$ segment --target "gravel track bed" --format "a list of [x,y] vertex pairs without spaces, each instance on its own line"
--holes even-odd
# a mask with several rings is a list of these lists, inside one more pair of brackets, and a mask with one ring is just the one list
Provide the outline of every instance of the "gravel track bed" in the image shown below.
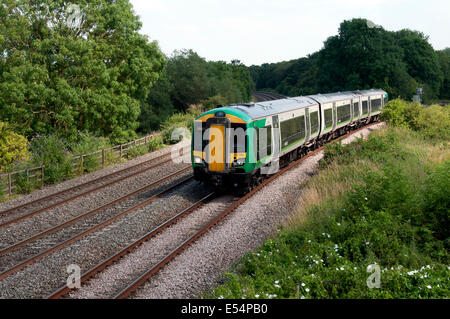
[[[260,246],[267,237],[275,235],[280,224],[289,216],[294,213],[302,194],[301,185],[318,172],[318,162],[323,156],[323,151],[307,159],[297,167],[287,172],[257,193],[179,255],[142,286],[132,297],[137,299],[150,298],[199,298],[203,292],[211,289],[223,281],[223,272],[228,271],[232,265],[245,254],[254,250]],[[344,143],[348,143],[361,136],[366,137],[370,132],[385,125],[381,123],[360,131],[345,139]]]
[[40,209],[51,206],[60,202],[74,197],[82,194],[86,192],[110,183],[127,176],[157,164],[163,163],[165,161],[170,160],[170,157],[156,160],[139,167],[131,167],[129,171],[122,172],[116,175],[110,176],[106,176],[92,184],[84,186],[80,185],[80,188],[48,199],[41,203],[36,203],[30,206],[18,209],[0,217],[0,223],[4,223],[26,215],[30,213],[34,212]]
[[122,249],[140,237],[178,211],[192,204],[211,191],[196,182],[191,182],[186,185],[174,191],[169,195],[157,200],[98,231],[42,259],[22,270],[0,281],[0,298],[41,298],[45,297],[66,283],[68,277],[67,266],[73,264],[79,265],[83,273],[114,253]]
[[22,262],[35,255],[43,252],[53,247],[58,244],[68,240],[77,235],[104,222],[141,203],[158,193],[177,183],[191,174],[188,173],[171,180],[158,187],[130,198],[113,206],[103,210],[93,215],[76,222],[54,233],[27,244],[0,257],[0,273]]
[[182,243],[202,228],[229,206],[234,201],[232,196],[226,195],[216,199],[193,212],[135,249],[131,253],[92,278],[80,289],[72,291],[67,297],[77,299],[90,298],[101,299],[110,298],[118,293],[129,284],[153,266]]
[[17,197],[5,202],[0,203],[0,212],[29,202],[61,191],[93,180],[97,178],[105,176],[122,169],[128,168],[146,161],[171,152],[172,149],[179,148],[181,144],[176,144],[178,145],[169,146],[148,154],[111,166],[105,168],[100,170],[65,181],[59,184],[46,186],[43,189],[34,191],[32,193],[25,195],[18,195]]
[[45,230],[53,227],[84,213],[91,210],[106,204],[113,200],[121,197],[181,169],[187,166],[184,164],[173,164],[171,162],[134,177],[125,180],[104,189],[97,191],[78,199],[37,215],[31,217],[17,223],[8,226],[0,230],[0,248],[4,248]]

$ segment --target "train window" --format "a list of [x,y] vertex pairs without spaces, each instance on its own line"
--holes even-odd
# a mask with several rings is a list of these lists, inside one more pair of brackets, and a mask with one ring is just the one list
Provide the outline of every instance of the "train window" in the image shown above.
[[306,131],[305,128],[305,117],[303,114],[302,116],[290,119],[281,123],[281,127],[282,143],[283,147],[285,147],[296,142],[305,138]]
[[271,136],[271,128],[270,126],[266,126],[265,128],[267,133],[266,141],[267,147],[267,154],[268,156],[272,154],[272,150],[271,143],[272,143]]
[[375,99],[371,101],[371,103],[372,111],[375,112],[379,110],[380,110],[381,106],[381,99]]
[[202,122],[198,121],[194,121],[194,134],[193,136],[194,140],[194,144],[193,149],[197,151],[201,151],[203,152],[209,143],[209,137],[205,136],[206,128],[206,124]]
[[337,107],[337,124],[342,123],[350,120],[350,104],[345,104],[347,105],[344,105]]
[[298,124],[299,122],[299,128],[296,135],[295,140],[300,140],[304,139],[306,135],[305,120],[305,116],[300,116],[299,119]]
[[331,127],[333,124],[332,112],[332,108],[331,108],[324,110],[325,123],[325,127],[326,129]]
[[353,103],[353,110],[354,118],[358,118],[359,116],[359,104],[360,103],[357,102]]
[[314,112],[313,111],[310,115],[311,127],[311,135],[316,134],[319,128],[319,124],[318,111]]
[[290,125],[289,121],[283,121],[285,122],[281,122],[280,129],[281,127],[281,139],[284,146],[284,143],[287,139],[289,135]]
[[[257,155],[257,159],[258,161],[263,158],[272,154],[271,143],[271,126],[267,126],[263,128],[258,128],[256,129],[257,141],[257,149],[258,147]],[[259,139],[264,139],[265,137],[265,140],[261,140]]]
[[367,115],[368,111],[368,101],[362,101],[362,115]]
[[232,151],[235,153],[245,153],[247,149],[247,134],[246,130],[247,128],[246,124],[241,124],[233,123],[231,124],[232,132]]

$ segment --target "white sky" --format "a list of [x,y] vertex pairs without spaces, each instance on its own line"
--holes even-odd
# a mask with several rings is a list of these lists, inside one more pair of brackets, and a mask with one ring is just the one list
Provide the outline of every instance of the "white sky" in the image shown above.
[[295,0],[177,0],[130,0],[143,23],[142,33],[148,35],[151,40],[157,40],[163,52],[169,55],[176,49],[192,49],[208,60],[221,60],[229,62],[235,58],[247,65],[277,62],[299,58],[319,50],[323,47],[323,43],[329,36],[336,35],[341,22],[353,18],[366,18],[390,31],[395,31],[406,28],[419,31],[429,36],[430,42],[437,51],[450,46],[450,0],[409,1],[405,0],[313,0],[309,1]]

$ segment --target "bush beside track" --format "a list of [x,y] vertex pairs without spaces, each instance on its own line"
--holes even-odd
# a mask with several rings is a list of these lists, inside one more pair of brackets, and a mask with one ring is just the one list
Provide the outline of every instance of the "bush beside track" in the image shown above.
[[[210,297],[223,298],[449,298],[450,270],[449,265],[450,155],[448,130],[450,126],[449,109],[436,106],[426,108],[399,100],[394,100],[388,104],[382,117],[390,123],[386,128],[371,134],[367,140],[358,139],[349,145],[335,143],[328,147],[320,164],[320,173],[303,185],[303,196],[293,217],[283,225],[281,232],[276,237],[269,239],[255,252],[245,255],[226,276],[226,283],[214,289]],[[381,287],[370,289],[367,285],[367,280],[371,273],[367,272],[367,266],[377,264],[381,269]]]
[[[97,151],[111,147],[110,141],[106,138],[100,138],[84,132],[80,132],[78,141],[71,143],[56,135],[40,136],[34,137],[28,145],[25,138],[15,140],[15,144],[4,152],[0,152],[0,164],[6,158],[12,157],[22,159],[7,165],[0,165],[0,174],[5,173],[24,170],[39,166],[45,166],[45,177],[44,184],[49,185],[57,184],[66,180],[102,169],[102,164],[97,155],[84,157],[83,170],[76,170],[72,163],[73,156]],[[190,131],[193,125],[193,120],[202,113],[202,105],[192,105],[187,112],[175,113],[161,124],[160,131],[154,132],[145,145],[131,146],[122,159],[107,152],[105,166],[109,166],[153,152],[176,142],[171,139],[173,131],[177,128],[185,128]],[[9,197],[4,190],[5,179],[0,179],[0,202],[6,201],[19,194],[27,194],[41,187],[43,182],[27,178],[25,171],[16,176],[15,184],[16,188],[13,196]],[[2,127],[0,121],[0,132]],[[22,153],[26,155],[17,155]]]

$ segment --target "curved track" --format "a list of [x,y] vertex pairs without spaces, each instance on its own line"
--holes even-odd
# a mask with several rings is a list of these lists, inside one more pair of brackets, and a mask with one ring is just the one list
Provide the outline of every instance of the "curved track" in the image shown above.
[[253,95],[257,100],[259,102],[270,101],[275,100],[288,98],[289,97],[279,94],[270,92],[260,91],[256,91],[258,92],[254,92]]
[[[221,212],[217,216],[210,220],[200,229],[181,243],[158,262],[149,269],[136,277],[126,285],[118,292],[114,294],[113,298],[127,298],[144,283],[197,239],[232,212],[238,207],[264,187],[286,172],[295,167],[308,158],[324,149],[325,145],[313,150],[301,158],[291,163],[273,175],[266,179],[244,196],[235,201]],[[181,217],[197,208],[215,195],[212,193],[190,207],[187,208],[178,214],[176,219],[173,218],[169,219],[158,227],[127,247],[127,248],[110,257],[92,269],[83,274],[82,278],[82,282],[84,282],[100,271],[104,269],[115,261],[129,253],[135,248],[155,235],[156,232],[160,231],[159,227],[167,228],[167,225],[172,224]],[[51,298],[60,298],[68,294],[70,290],[67,286],[63,286],[48,297]],[[363,129],[378,123],[373,123],[357,129],[335,139],[332,142],[342,139]]]

